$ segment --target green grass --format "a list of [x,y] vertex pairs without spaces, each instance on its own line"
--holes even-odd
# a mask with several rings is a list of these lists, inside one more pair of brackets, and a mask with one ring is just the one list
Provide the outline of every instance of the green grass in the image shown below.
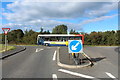
[[[5,46],[2,44],[0,44],[0,53],[5,52]],[[7,46],[7,51],[10,50],[12,50],[16,48],[13,46]]]
[[16,45],[28,46],[38,46],[40,45],[30,44],[18,44]]

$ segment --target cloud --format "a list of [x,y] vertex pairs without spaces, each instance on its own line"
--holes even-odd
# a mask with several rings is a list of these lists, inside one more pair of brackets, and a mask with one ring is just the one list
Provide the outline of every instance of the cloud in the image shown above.
[[[12,16],[16,16],[15,21],[28,20],[39,18],[75,18],[84,16],[85,17],[86,15],[91,16],[99,16],[105,14],[114,9],[117,7],[116,3],[93,3],[91,2],[87,3],[89,2],[82,3],[84,2],[80,3],[67,3],[69,2],[61,3],[53,3],[55,2],[48,3],[50,2],[46,3],[37,3],[23,2],[25,1],[21,2],[17,1],[12,4],[10,4],[8,5],[8,9],[11,9],[15,12],[13,13],[6,13],[7,18],[10,19],[14,17]],[[21,19],[17,19],[19,18],[21,17]]]
[[26,30],[32,29],[36,31],[39,31],[41,26],[42,28],[43,26],[44,30],[48,30],[52,31],[52,30],[54,27],[55,26],[62,24],[64,24],[68,26],[70,31],[70,29],[76,29],[78,31],[83,31],[83,30],[82,26],[89,23],[94,22],[100,21],[112,18],[116,16],[118,16],[118,14],[113,14],[115,15],[107,16],[102,16],[98,18],[96,18],[85,20],[78,24],[66,22],[51,20],[42,20],[38,19],[40,20],[35,20],[31,21],[26,24],[21,24],[9,23],[5,25],[4,26],[4,27],[8,26],[15,29],[16,27],[16,29],[20,28],[24,30],[28,29]]
[[42,26],[44,30],[48,30],[52,31],[53,28],[58,25],[64,24],[68,26],[70,28],[67,30],[74,29],[78,28],[80,32],[80,29],[82,32],[82,27],[79,26],[79,24],[72,23],[59,21],[53,20],[34,20],[26,24],[23,24],[11,23],[6,24],[2,27],[8,27],[8,26],[12,29],[21,29],[25,31],[27,29],[28,30],[33,29],[35,31],[40,31],[40,29]]
[[[25,2],[120,2],[117,0],[25,0]],[[17,0],[2,0],[2,2],[15,2]],[[22,0],[18,0],[20,1]]]
[[107,19],[112,18],[116,16],[118,16],[118,14],[113,14],[115,15],[108,16],[104,16],[97,18],[87,20],[83,21],[78,25],[80,25],[83,26],[81,25],[87,24],[92,22],[101,21]]
[[[59,19],[75,19],[73,20],[80,18],[95,18],[95,21],[94,19],[85,21],[84,20],[81,24],[85,24],[91,22],[100,20],[104,20],[101,18],[103,17],[107,14],[113,10],[117,9],[117,3],[113,2],[30,2],[34,0],[22,0],[18,1],[13,2],[15,3],[9,4],[7,5],[7,9],[13,11],[13,13],[3,13],[3,14],[6,18],[8,20],[17,24],[22,24],[18,26],[25,26],[29,27],[31,25],[32,26],[34,26],[31,28],[38,29],[40,27],[45,27],[43,28],[52,30],[53,27],[60,24],[64,24],[68,25],[69,28],[72,28],[82,30],[82,27],[79,26],[81,25],[76,23],[67,22],[59,21]],[[15,27],[17,26],[15,25],[10,25]],[[28,24],[29,26],[27,26]]]
[[52,19],[50,18],[59,19],[72,19],[80,17],[92,17],[101,16],[106,14],[112,10],[117,9],[117,3],[102,3],[98,2],[100,3],[90,2],[82,2],[78,3],[74,2],[75,3],[68,2],[56,3],[58,2],[53,3],[55,2],[41,3],[42,2],[38,3],[35,3],[25,2],[26,0],[24,1],[17,1],[13,3],[8,5],[8,9],[10,9],[15,12],[13,13],[6,13],[4,14],[8,20],[17,21],[17,22],[20,21],[29,21],[35,19]]

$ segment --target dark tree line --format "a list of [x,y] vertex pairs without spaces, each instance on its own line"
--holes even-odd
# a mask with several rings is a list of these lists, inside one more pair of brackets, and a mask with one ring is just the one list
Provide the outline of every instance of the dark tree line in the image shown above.
[[[27,30],[23,32],[21,29],[16,29],[18,30],[13,30],[8,33],[8,37],[7,40],[8,38],[8,43],[11,44],[36,44],[37,40],[38,33],[39,34],[49,34],[51,33],[47,30],[48,31],[41,31],[43,32],[39,31],[41,32],[36,32],[31,29],[32,30]],[[2,35],[2,42],[4,45],[4,37],[6,36]]]
[[120,30],[116,31],[112,31],[100,32],[92,32],[89,34],[86,33],[84,34],[85,38],[85,44],[88,45],[120,45],[119,37],[120,33]]
[[[40,34],[67,34],[67,29],[68,29],[66,25],[58,25],[54,28],[53,29],[51,33],[48,29],[46,32],[43,28],[40,28],[40,32],[36,32],[31,29],[32,30],[27,30],[23,32],[21,29],[13,30],[8,33],[8,43],[11,44],[37,44],[37,35]],[[120,30],[116,31],[112,31],[100,32],[95,32],[95,31],[88,34],[89,33],[80,32],[82,33],[77,32],[73,29],[71,29],[69,33],[72,34],[83,34],[84,36],[84,41],[85,39],[84,44],[87,45],[120,45],[119,37],[120,33]],[[2,35],[2,43],[4,43],[4,35]]]

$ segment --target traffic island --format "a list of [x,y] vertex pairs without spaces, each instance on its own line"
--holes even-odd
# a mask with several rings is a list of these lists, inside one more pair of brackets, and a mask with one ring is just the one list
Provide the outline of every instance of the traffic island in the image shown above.
[[57,53],[57,62],[58,66],[66,68],[81,68],[91,66],[94,64],[88,59],[90,58],[87,56],[88,58],[85,57],[86,55],[80,54],[79,57],[81,58],[73,58],[72,54],[68,53],[68,48],[66,47],[59,47]]

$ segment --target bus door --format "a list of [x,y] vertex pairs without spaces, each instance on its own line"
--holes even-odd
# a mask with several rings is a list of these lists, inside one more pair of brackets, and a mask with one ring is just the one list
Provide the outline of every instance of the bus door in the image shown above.
[[43,37],[39,37],[39,45],[43,45],[44,44],[44,40]]

